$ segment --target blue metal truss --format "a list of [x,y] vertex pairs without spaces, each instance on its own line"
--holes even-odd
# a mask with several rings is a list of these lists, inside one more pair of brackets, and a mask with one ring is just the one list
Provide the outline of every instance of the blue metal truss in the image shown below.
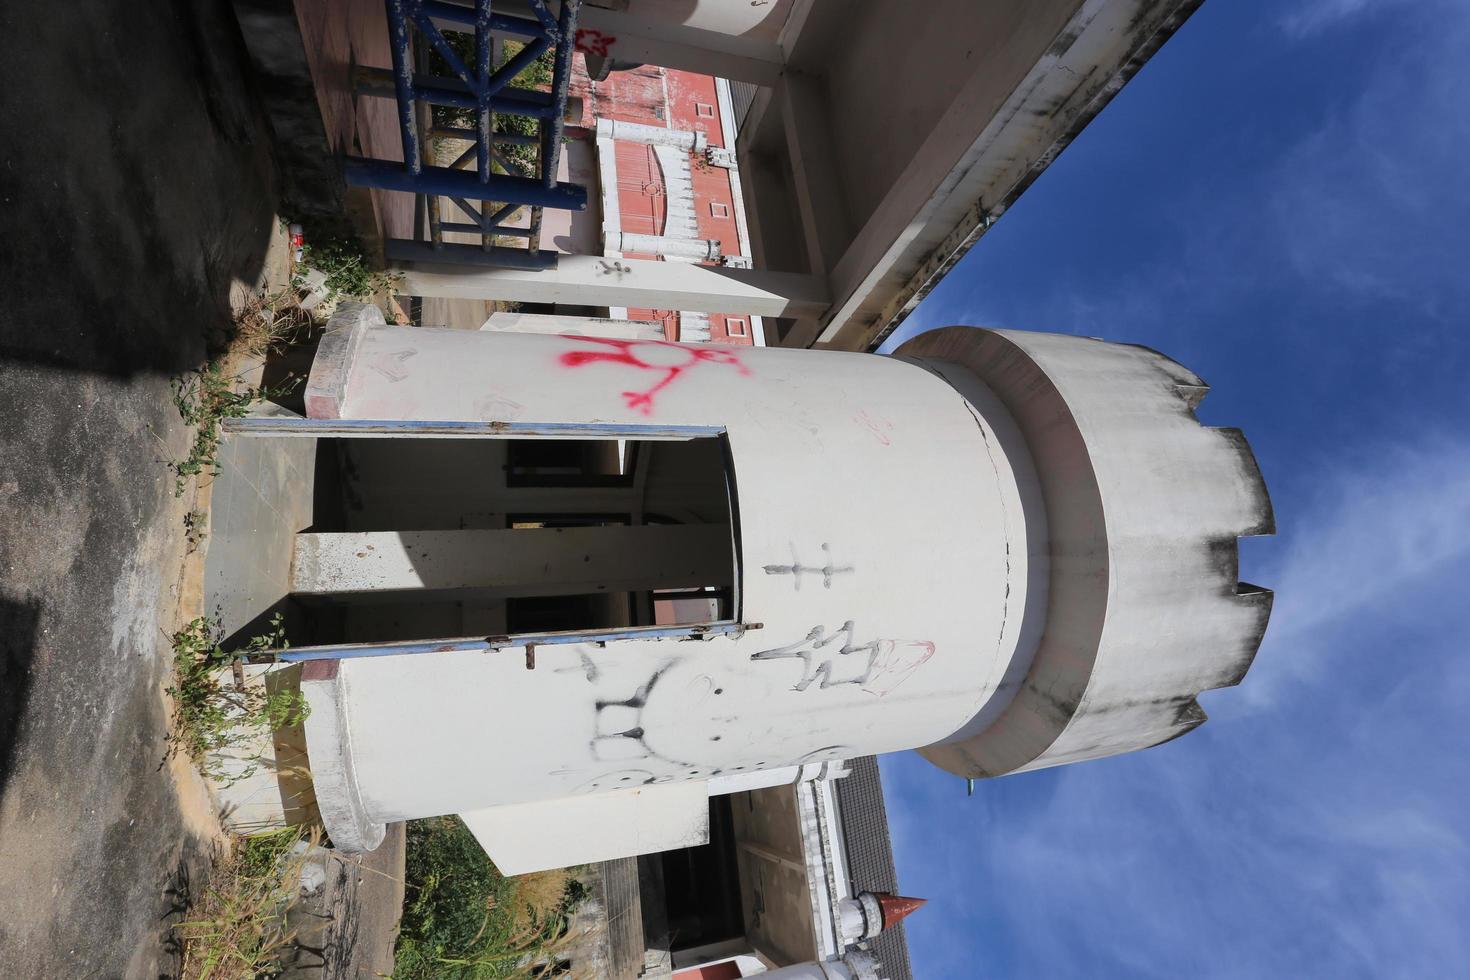
[[[523,268],[554,267],[557,253],[539,248],[543,209],[586,210],[586,187],[556,181],[580,0],[562,0],[554,17],[548,0],[524,0],[532,18],[492,12],[491,0],[475,0],[473,7],[440,0],[386,0],[392,60],[391,89],[372,80],[387,73],[359,70],[359,94],[395,97],[403,148],[403,162],[349,157],[344,164],[347,183],[354,185],[416,194],[416,240],[390,239],[386,247],[388,258]],[[447,167],[424,163],[424,144],[435,136],[469,140],[473,145]],[[554,52],[551,92],[509,84],[550,50]],[[471,111],[473,124],[469,128],[435,125],[431,111],[436,104]],[[536,135],[496,133],[495,118],[508,113],[537,120]],[[522,39],[525,46],[498,68],[492,66],[492,36],[496,34]],[[474,34],[473,64],[467,64],[445,37],[446,30]],[[526,144],[537,148],[536,163],[527,169],[500,147]],[[445,232],[480,234],[480,246],[444,242]],[[449,199],[466,220],[446,222],[440,214],[440,197]],[[437,54],[451,74],[439,76],[427,74],[430,50]],[[530,207],[529,227],[510,226],[507,220],[522,207]],[[525,238],[523,249],[496,245],[500,237]],[[421,241],[425,222],[429,241]]]

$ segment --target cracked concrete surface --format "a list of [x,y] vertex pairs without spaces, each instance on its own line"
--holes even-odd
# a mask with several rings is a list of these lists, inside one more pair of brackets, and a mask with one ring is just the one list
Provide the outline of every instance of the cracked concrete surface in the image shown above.
[[170,378],[195,367],[229,336],[229,295],[258,275],[274,219],[268,140],[249,95],[238,34],[228,3],[207,0],[139,4],[116,1],[66,13],[48,5],[10,4],[0,11],[0,29],[17,41],[0,64],[0,85],[19,96],[0,105],[0,201],[7,235],[0,259],[8,287],[0,312],[0,759],[0,977],[155,977],[174,974],[169,922],[205,878],[214,825],[192,769],[166,760],[166,687],[187,504],[175,498],[167,460],[183,457],[189,440],[171,403]]

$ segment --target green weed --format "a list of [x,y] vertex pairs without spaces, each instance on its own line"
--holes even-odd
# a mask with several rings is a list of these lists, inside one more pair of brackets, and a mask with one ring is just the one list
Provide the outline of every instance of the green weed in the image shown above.
[[[307,233],[305,240],[300,269],[313,268],[327,276],[325,283],[329,298],[351,297],[366,298],[377,292],[391,290],[396,282],[396,277],[390,273],[373,269],[360,240],[349,234],[331,234],[323,232],[318,234]],[[294,282],[299,287],[304,281],[304,272],[299,271]]]
[[300,827],[239,839],[234,850],[216,862],[205,896],[174,929],[182,949],[182,980],[266,980],[280,975],[280,955],[295,938],[287,926],[286,913],[298,896],[301,871],[309,857],[308,850],[296,847],[300,841],[315,847],[320,833],[305,834]]
[[194,759],[211,778],[229,783],[248,777],[257,769],[253,765],[239,773],[227,774],[210,754],[216,750],[244,744],[282,728],[300,725],[310,710],[300,690],[268,691],[265,686],[221,685],[217,678],[218,672],[266,652],[288,647],[280,613],[271,621],[271,632],[251,638],[244,647],[226,653],[221,646],[223,630],[218,623],[205,617],[195,618],[172,636],[176,684],[168,690],[175,704],[174,746]]
[[567,916],[583,898],[582,887],[566,870],[503,878],[459,818],[450,816],[410,822],[407,829],[406,878],[407,894],[395,957],[394,980],[493,980],[546,975],[568,941]]
[[217,457],[220,440],[220,424],[223,419],[242,417],[248,413],[251,405],[258,401],[281,398],[290,393],[300,382],[300,378],[291,378],[276,387],[247,387],[236,391],[235,383],[238,379],[225,374],[218,362],[211,362],[197,376],[176,379],[173,384],[173,402],[184,422],[197,430],[187,458],[170,464],[176,475],[175,496],[182,496],[188,484],[189,479],[206,473],[212,475],[218,472]]

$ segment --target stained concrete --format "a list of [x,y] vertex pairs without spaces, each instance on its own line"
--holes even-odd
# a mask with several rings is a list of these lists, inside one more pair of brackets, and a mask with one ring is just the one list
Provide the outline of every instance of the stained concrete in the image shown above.
[[394,966],[393,956],[405,894],[405,824],[390,824],[382,844],[370,854],[346,855],[328,850],[324,856],[326,882],[311,894],[303,895],[288,914],[288,927],[296,934],[296,945],[284,958],[281,980],[357,980],[390,976]]
[[203,884],[210,845],[208,814],[184,806],[200,798],[190,770],[165,764],[165,683],[186,504],[175,499],[167,461],[186,454],[188,437],[171,402],[170,377],[201,364],[208,346],[228,337],[230,293],[259,274],[275,211],[268,146],[251,98],[233,17],[226,3],[192,0],[140,4],[120,1],[85,5],[7,4],[0,8],[0,33],[14,40],[0,65],[0,167],[0,200],[6,236],[0,260],[8,290],[0,311],[0,779],[0,977],[156,978],[174,972],[170,921]]
[[221,471],[212,482],[204,591],[205,610],[218,617],[226,635],[245,638],[268,630],[265,621],[291,591],[291,569],[294,535],[311,525],[316,447],[315,439],[225,437],[218,455]]

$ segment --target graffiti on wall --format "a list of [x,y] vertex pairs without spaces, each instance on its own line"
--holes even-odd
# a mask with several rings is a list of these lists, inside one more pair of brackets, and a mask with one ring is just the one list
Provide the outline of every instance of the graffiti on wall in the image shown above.
[[612,363],[647,372],[655,376],[649,386],[641,390],[628,390],[621,392],[628,407],[647,415],[652,413],[657,395],[688,371],[703,364],[728,365],[744,376],[750,373],[737,352],[731,349],[681,344],[664,340],[639,340],[563,335],[567,339],[582,343],[598,344],[610,349],[582,349],[563,352],[558,359],[564,367],[579,367],[596,363]]
[[814,627],[804,638],[785,646],[762,651],[751,656],[752,662],[781,659],[800,659],[803,664],[803,673],[793,690],[804,691],[817,681],[820,690],[849,684],[881,697],[897,688],[934,655],[935,645],[930,641],[913,641],[890,639],[877,639],[861,644],[855,644],[856,629],[854,622],[849,619],[838,629],[829,633],[825,626]]
[[576,50],[581,52],[585,55],[589,54],[606,58],[609,55],[612,47],[617,41],[616,37],[594,29],[584,29],[578,28],[575,33],[574,41]]
[[821,575],[824,589],[832,589],[834,576],[851,573],[855,570],[852,565],[837,566],[832,560],[830,544],[824,542],[821,546],[825,564],[820,566],[804,565],[800,561],[796,547],[792,545],[793,562],[789,565],[772,564],[764,565],[763,570],[768,575],[792,575],[795,590],[800,592],[802,579],[806,575]]

